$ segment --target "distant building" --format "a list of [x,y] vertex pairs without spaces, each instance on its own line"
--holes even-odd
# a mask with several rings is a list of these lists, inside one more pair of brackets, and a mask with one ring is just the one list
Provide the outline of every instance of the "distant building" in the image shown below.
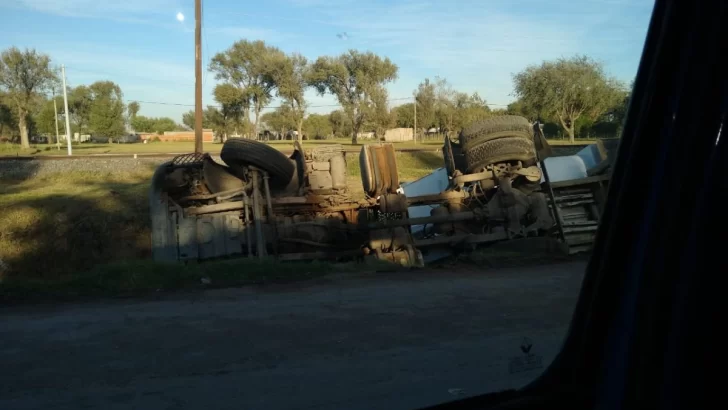
[[[173,131],[169,132],[166,132],[162,135],[154,133],[139,133],[139,134],[143,140],[153,139],[151,138],[158,137],[162,141],[194,141],[195,137],[194,131]],[[203,142],[213,142],[214,138],[212,129],[203,129]]]
[[374,139],[375,137],[375,132],[361,132],[357,133],[357,139]]
[[384,141],[389,142],[396,142],[413,141],[414,137],[413,128],[395,128],[386,130],[384,137]]

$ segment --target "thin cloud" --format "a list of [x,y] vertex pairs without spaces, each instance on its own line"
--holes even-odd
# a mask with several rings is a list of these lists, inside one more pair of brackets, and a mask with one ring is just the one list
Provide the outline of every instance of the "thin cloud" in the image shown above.
[[219,34],[239,39],[241,38],[253,40],[261,40],[271,42],[282,41],[288,36],[278,31],[264,28],[232,26],[226,27],[212,27],[207,29],[213,34]]
[[141,81],[163,83],[171,86],[194,86],[194,68],[192,64],[188,65],[177,64],[164,60],[147,59],[136,56],[134,52],[129,50],[107,50],[102,53],[91,51],[58,50],[51,53],[51,57],[54,62],[66,64],[70,76],[70,72],[89,73],[98,73],[102,77],[95,80],[106,79],[114,81],[118,78],[131,78]]
[[[616,4],[606,13],[598,3],[587,3],[578,7],[557,1],[547,6],[532,3],[500,5],[489,2],[439,2],[435,4],[418,1],[407,1],[374,6],[364,3],[346,5],[330,4],[322,6],[316,2],[294,0],[293,5],[306,8],[307,15],[334,22],[350,36],[351,48],[370,50],[389,57],[400,66],[400,79],[389,87],[390,94],[409,92],[424,78],[412,78],[423,72],[429,77],[436,75],[444,76],[458,89],[469,92],[477,91],[491,102],[508,102],[512,100],[512,75],[530,64],[580,53],[588,53],[612,63],[605,56],[614,55],[615,59],[630,59],[630,64],[636,68],[638,54],[624,45],[644,41],[638,34],[644,32],[649,12],[628,14]],[[646,16],[636,20],[625,18],[625,14]],[[639,6],[649,10],[652,2],[646,1]],[[634,5],[623,6],[634,11]],[[620,27],[608,27],[611,22]]]
[[20,0],[16,7],[28,9],[38,12],[70,17],[91,18],[103,19],[133,23],[145,24],[154,22],[150,15],[158,16],[168,14],[173,18],[176,11],[178,0],[134,0],[112,1],[86,0]]

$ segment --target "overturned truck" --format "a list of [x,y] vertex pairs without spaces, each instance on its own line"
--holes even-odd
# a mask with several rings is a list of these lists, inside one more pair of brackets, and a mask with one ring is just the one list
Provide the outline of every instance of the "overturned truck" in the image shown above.
[[520,116],[501,116],[479,122],[461,133],[458,142],[445,139],[443,149],[443,168],[429,176],[409,184],[400,184],[395,153],[392,144],[363,145],[358,159],[364,195],[353,195],[347,180],[347,161],[341,145],[327,145],[305,150],[297,142],[290,157],[263,143],[244,139],[231,139],[224,144],[220,156],[224,166],[207,154],[188,154],[179,156],[159,167],[153,177],[150,196],[153,257],[159,261],[186,261],[235,256],[260,258],[272,256],[281,260],[344,259],[372,258],[408,266],[418,266],[451,253],[505,240],[535,236],[560,236],[565,241],[564,219],[559,212],[559,205],[544,175],[545,165],[536,148],[545,144],[539,129]]

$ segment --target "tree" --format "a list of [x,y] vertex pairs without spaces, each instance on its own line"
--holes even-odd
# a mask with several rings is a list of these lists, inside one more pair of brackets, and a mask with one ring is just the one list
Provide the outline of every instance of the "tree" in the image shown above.
[[131,123],[133,118],[135,118],[140,110],[140,105],[137,101],[133,101],[128,103],[127,108],[127,123],[131,128]]
[[455,98],[457,94],[446,79],[439,77],[435,77],[435,87],[436,117],[439,128],[451,130],[454,126],[455,106]]
[[272,76],[277,89],[278,96],[283,99],[284,103],[290,106],[290,112],[296,124],[296,128],[298,132],[298,140],[301,141],[303,133],[303,124],[306,106],[304,95],[305,90],[308,86],[309,68],[307,59],[299,54],[295,53],[288,56],[279,57],[277,62],[273,66]]
[[[56,133],[56,120],[55,116],[57,107],[63,107],[63,99],[61,96],[55,96],[56,104],[55,108],[53,98],[43,102],[42,106],[35,118],[37,130],[41,133],[55,137]],[[61,125],[59,124],[59,129]]]
[[153,132],[161,135],[167,132],[175,131],[180,129],[180,127],[172,118],[166,117],[149,117],[137,115],[131,120],[131,125],[134,130],[138,132]]
[[284,133],[297,128],[297,123],[296,115],[292,112],[292,108],[287,105],[282,105],[274,110],[263,114],[261,118],[268,128],[279,132]]
[[155,118],[154,125],[153,123],[152,131],[160,135],[164,134],[165,132],[169,132],[174,131],[178,129],[178,125],[172,118],[166,117],[162,117],[158,118]]
[[417,123],[422,128],[427,129],[435,125],[436,96],[435,91],[435,84],[431,82],[427,77],[423,82],[419,84],[418,88],[415,93],[415,100],[417,104]]
[[539,65],[530,66],[514,76],[515,92],[528,111],[536,112],[539,117],[553,118],[558,120],[573,143],[577,122],[582,116],[593,121],[617,103],[623,86],[616,80],[608,77],[603,69],[603,65],[585,56],[578,56],[568,59],[559,59],[555,61],[546,61]]
[[[92,91],[88,86],[81,85],[72,89],[68,94],[69,103],[70,121],[76,126],[75,128],[81,133],[85,133],[89,132],[89,126],[92,108],[94,104],[94,96]],[[58,107],[61,111],[64,106],[62,102]]]
[[33,48],[22,51],[15,47],[11,47],[0,54],[0,87],[6,90],[16,108],[22,148],[29,148],[28,117],[35,93],[41,93],[53,86],[57,82],[58,78],[50,66],[50,59],[47,55],[37,53]]
[[229,134],[241,131],[246,135],[249,130],[249,120],[246,114],[249,106],[245,91],[241,90],[237,87],[231,84],[218,84],[213,91],[214,98],[221,106],[213,118],[213,129],[222,136],[222,141],[226,140]]
[[453,99],[453,107],[454,111],[451,131],[460,130],[470,125],[474,122],[488,118],[493,115],[485,100],[481,98],[477,92],[469,96],[467,93],[455,92]]
[[226,51],[216,54],[212,59],[209,70],[215,73],[215,78],[237,87],[245,102],[242,106],[244,117],[249,118],[249,111],[252,106],[254,115],[253,132],[257,137],[259,119],[262,109],[270,102],[275,84],[272,74],[275,64],[284,56],[283,52],[274,47],[268,46],[262,41],[238,40]]
[[[402,128],[414,128],[414,103],[407,103],[394,107],[392,110],[393,120],[396,126]],[[419,108],[418,110],[418,117],[419,115]],[[420,124],[418,121],[418,125]]]
[[[195,113],[194,109],[182,114],[182,124],[189,128],[190,129],[194,129],[195,123]],[[203,114],[203,129],[205,128],[204,121],[204,111]]]
[[[213,128],[212,118],[216,114],[212,111],[217,109],[213,107],[207,107],[203,112],[203,123],[202,125],[203,129],[208,129]],[[183,124],[190,129],[194,129],[195,123],[195,110],[191,110],[183,114],[182,119]]]
[[337,137],[351,136],[353,127],[349,119],[346,115],[342,110],[335,110],[330,113],[328,117],[331,125],[333,134]]
[[321,96],[328,92],[336,96],[352,126],[352,142],[357,143],[357,134],[365,121],[376,118],[382,111],[387,112],[386,102],[388,95],[384,84],[396,80],[398,67],[387,58],[382,58],[371,52],[362,53],[355,50],[350,50],[346,53],[337,57],[319,57],[313,65],[311,71],[311,84]]
[[303,123],[303,129],[307,135],[311,138],[321,137],[326,138],[333,134],[332,126],[327,115],[317,114],[309,114]]
[[136,115],[135,117],[131,119],[131,127],[137,132],[153,132],[156,122],[155,118],[148,117],[140,115]]
[[88,87],[90,91],[92,100],[92,104],[89,111],[89,128],[91,132],[102,135],[112,137],[123,135],[125,131],[124,120],[124,116],[125,106],[122,100],[122,93],[120,87],[116,84],[110,81],[97,81]]
[[534,121],[538,119],[538,112],[533,111],[532,107],[527,107],[520,99],[508,104],[506,111],[506,115],[517,115],[522,116],[530,120]]
[[140,105],[137,101],[133,101],[129,103],[128,102],[127,111],[130,118],[131,118],[135,117],[138,113],[140,109]]
[[7,95],[0,93],[0,137],[5,137],[9,135],[11,138],[16,135],[12,132],[18,133],[18,124],[11,106],[12,103]]

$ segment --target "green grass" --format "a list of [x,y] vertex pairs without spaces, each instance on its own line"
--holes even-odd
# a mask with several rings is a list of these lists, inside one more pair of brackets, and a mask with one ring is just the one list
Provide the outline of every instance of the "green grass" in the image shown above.
[[[190,142],[156,142],[144,144],[140,143],[130,144],[98,144],[92,143],[72,144],[72,152],[77,155],[106,154],[141,154],[164,153],[186,153],[194,151],[194,144]],[[19,144],[0,143],[0,156],[44,156],[67,155],[67,147],[62,143],[60,151],[55,144],[34,144],[28,149],[22,149]],[[333,140],[307,140],[302,143],[304,148],[330,144],[341,144],[347,147],[360,147],[361,144],[353,145],[350,139],[335,139]],[[411,142],[395,143],[396,148],[404,148],[425,147],[435,149],[440,147],[441,141],[429,141],[416,144]],[[280,150],[289,151],[293,149],[293,141],[271,141],[270,145]],[[223,144],[212,143],[204,143],[204,150],[212,154],[219,154]]]
[[[0,179],[0,285],[0,300],[9,297],[24,299],[23,293],[33,292],[47,296],[116,294],[162,288],[177,288],[197,285],[204,274],[218,284],[235,284],[271,280],[284,280],[286,275],[301,279],[332,269],[307,265],[306,269],[290,264],[267,271],[269,265],[251,268],[239,260],[187,265],[161,265],[150,262],[151,252],[148,200],[148,191],[154,167],[150,165],[132,172],[77,172],[38,176],[23,180]],[[402,181],[416,179],[441,166],[442,158],[435,152],[404,152],[396,154]],[[351,194],[356,198],[363,197],[357,157],[348,153],[347,158]],[[344,267],[337,265],[336,270],[340,271]]]
[[[193,142],[155,142],[146,144],[95,144],[89,143],[73,144],[72,149],[74,154],[79,155],[104,154],[131,154],[188,153],[194,150]],[[53,144],[36,144],[27,149],[21,149],[19,144],[0,143],[0,156],[46,156],[67,155],[67,147],[62,144],[60,150]],[[303,148],[320,145],[339,144],[352,149],[368,143],[376,143],[376,141],[370,141],[362,140],[360,144],[353,145],[350,139],[335,139],[331,140],[311,140],[303,141]],[[422,141],[417,143],[409,142],[393,143],[396,149],[426,148],[435,150],[441,147],[442,141],[438,139]],[[293,143],[289,141],[270,141],[270,145],[284,151],[289,151],[293,149]],[[204,150],[212,154],[218,154],[223,144],[209,143],[204,143]],[[567,146],[571,145],[568,140],[549,140],[550,144],[556,146]],[[592,144],[597,141],[594,139],[578,139],[574,145]]]
[[101,173],[79,172],[37,177],[22,181],[0,181],[0,207],[3,211],[0,220],[0,259],[6,267],[0,270],[0,277],[10,273],[29,277],[57,279],[94,266],[101,261],[123,260],[129,258],[143,258],[149,256],[150,248],[147,195],[152,169],[147,168],[128,173]]

